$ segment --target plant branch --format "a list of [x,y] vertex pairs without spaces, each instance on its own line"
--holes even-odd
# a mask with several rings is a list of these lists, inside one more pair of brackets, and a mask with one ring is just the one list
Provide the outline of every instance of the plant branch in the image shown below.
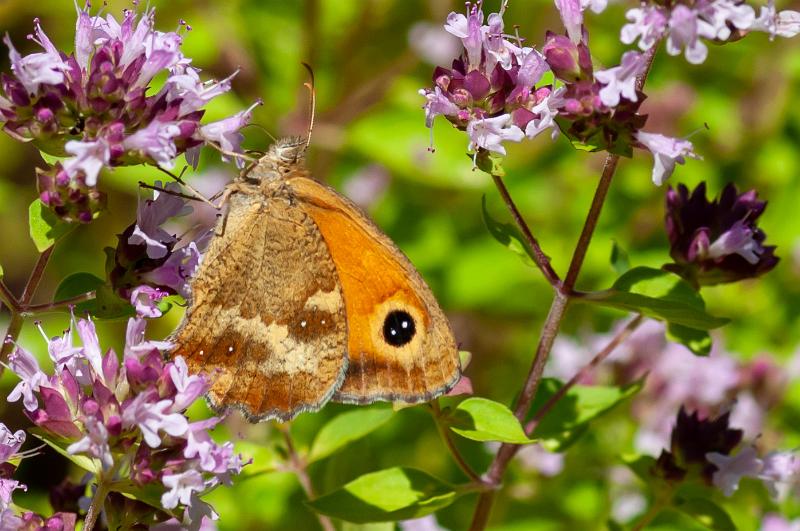
[[19,304],[15,296],[5,284],[1,279],[0,281],[0,300],[12,313],[20,311]]
[[42,304],[30,305],[22,309],[21,314],[25,317],[40,313],[44,313],[56,310],[83,302],[93,300],[96,296],[96,291],[90,291],[85,293],[61,300]]
[[[18,301],[18,308],[23,309],[29,305],[34,296],[42,278],[45,268],[53,252],[54,247],[53,245],[40,254],[29,277],[23,290],[22,295]],[[16,309],[12,309],[11,317],[2,346],[0,350],[0,361],[6,361],[21,330],[23,322],[23,317]],[[3,367],[0,365],[0,374],[2,374]]]
[[[305,460],[296,452],[288,425],[284,426],[278,425],[277,427],[281,432],[286,444],[291,466],[293,470],[308,498],[312,499],[316,497],[310,477],[307,472]],[[336,531],[331,519],[326,516],[318,513],[315,513],[322,528],[326,531]]]
[[499,192],[516,223],[533,253],[533,257],[537,265],[547,280],[554,288],[558,288],[561,284],[561,280],[558,275],[552,267],[548,256],[542,250],[509,193],[501,176],[493,173],[492,172],[491,176]]
[[565,396],[567,392],[604,361],[612,352],[636,330],[643,320],[643,315],[638,314],[626,324],[626,326],[613,338],[609,342],[602,350],[598,352],[590,362],[582,368],[565,384],[543,405],[535,412],[530,421],[525,427],[526,433],[530,436],[533,432],[536,426],[541,420],[556,404],[561,399]]
[[[567,274],[564,281],[555,295],[541,333],[532,365],[514,410],[515,415],[520,421],[524,422],[537,391],[545,365],[567,307],[601,213],[603,205],[619,160],[619,155],[608,154],[589,211],[571,259]],[[520,446],[504,443],[498,451],[485,477],[486,481],[495,486],[499,485],[510,461]],[[481,493],[469,531],[481,531],[486,527],[494,498],[493,490]],[[647,67],[637,78],[636,83],[637,89],[641,90],[649,72],[654,57],[660,43],[660,40],[644,53]]]
[[473,470],[460,453],[450,435],[448,428],[443,423],[441,417],[441,409],[437,400],[430,402],[432,416],[442,439],[454,460],[461,470],[474,482],[480,484],[484,483],[481,477]]

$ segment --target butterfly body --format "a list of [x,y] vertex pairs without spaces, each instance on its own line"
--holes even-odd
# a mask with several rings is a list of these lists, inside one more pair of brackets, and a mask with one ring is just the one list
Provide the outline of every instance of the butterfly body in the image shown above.
[[362,404],[377,400],[426,401],[449,390],[461,375],[453,332],[428,287],[401,251],[379,230],[359,208],[332,189],[312,179],[302,162],[306,142],[293,138],[277,141],[258,162],[226,187],[228,212],[222,216],[202,263],[191,284],[193,299],[172,339],[177,344],[171,355],[183,355],[192,371],[209,373],[212,385],[207,398],[215,409],[240,408],[250,420],[289,419],[301,412],[317,410],[329,400]]

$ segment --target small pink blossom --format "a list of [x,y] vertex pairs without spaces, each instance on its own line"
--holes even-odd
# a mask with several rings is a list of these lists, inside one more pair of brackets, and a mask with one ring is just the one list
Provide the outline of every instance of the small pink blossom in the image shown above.
[[717,470],[713,473],[712,480],[715,486],[721,489],[725,496],[731,497],[738,488],[741,478],[746,477],[756,478],[763,468],[764,464],[758,457],[754,447],[749,446],[741,450],[734,456],[725,455],[717,452],[713,452],[706,454],[706,459],[716,466]]
[[191,502],[191,497],[193,492],[199,492],[205,489],[206,485],[202,476],[198,471],[190,469],[184,472],[169,475],[165,474],[162,478],[163,483],[169,490],[162,495],[161,500],[162,506],[167,509],[173,509],[180,503],[188,506]]
[[100,138],[95,141],[70,141],[65,144],[65,150],[74,157],[64,160],[63,165],[64,169],[71,178],[81,173],[85,176],[86,185],[92,187],[96,185],[98,176],[101,169],[109,164],[110,158],[110,147],[104,138]]
[[616,107],[619,103],[622,96],[633,103],[638,100],[636,92],[636,78],[645,71],[647,67],[646,61],[641,53],[633,51],[628,51],[623,54],[620,66],[618,66],[595,72],[595,79],[605,85],[599,92],[600,100],[609,107]]
[[789,10],[784,10],[777,12],[774,5],[774,0],[769,0],[766,6],[761,6],[759,15],[753,22],[749,28],[752,31],[759,31],[769,33],[771,41],[776,36],[787,38],[795,37],[800,31],[800,12]]
[[635,136],[637,140],[653,153],[654,161],[652,179],[655,184],[660,186],[663,182],[669,178],[673,172],[676,164],[685,164],[685,157],[700,159],[701,157],[695,153],[692,143],[687,140],[674,138],[655,133],[648,133],[640,130]]
[[473,150],[481,148],[501,154],[505,156],[506,150],[502,143],[507,140],[518,142],[524,138],[525,134],[520,128],[513,124],[510,115],[505,114],[492,118],[488,118],[471,121],[467,128],[467,131],[470,141],[468,149]]
[[697,11],[686,6],[679,4],[673,8],[669,20],[669,33],[666,45],[667,52],[671,55],[679,55],[683,50],[688,63],[699,64],[705,61],[708,50],[707,46],[701,41],[699,37],[712,38],[715,33],[713,27],[699,17]]
[[34,393],[39,391],[40,387],[49,385],[49,381],[47,377],[41,370],[37,360],[26,350],[18,346],[9,356],[9,365],[12,371],[22,379],[7,396],[8,402],[16,402],[22,396],[24,406],[28,411],[32,411],[38,408],[38,401]]
[[800,486],[800,459],[795,452],[789,451],[778,451],[770,453],[763,457],[763,467],[758,477],[762,480],[773,498],[777,500],[783,500]]
[[667,17],[662,8],[655,6],[644,6],[646,7],[634,8],[627,11],[626,17],[630,22],[624,26],[621,31],[621,41],[625,44],[631,44],[638,39],[638,45],[641,50],[649,50],[665,33],[667,29]]
[[170,413],[173,406],[173,400],[156,400],[148,393],[142,393],[135,397],[123,410],[122,419],[124,427],[138,426],[142,433],[145,441],[151,448],[157,448],[161,443],[161,438],[157,432],[162,431],[174,437],[184,436],[188,428],[188,423],[183,415],[176,413]]

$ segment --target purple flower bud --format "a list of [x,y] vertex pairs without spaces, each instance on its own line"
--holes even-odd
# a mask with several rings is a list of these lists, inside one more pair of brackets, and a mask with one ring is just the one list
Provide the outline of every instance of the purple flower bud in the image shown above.
[[568,83],[574,82],[584,79],[592,79],[592,65],[590,52],[584,41],[575,43],[566,36],[547,32],[545,44],[542,50],[542,54],[556,77]]
[[706,183],[701,183],[691,194],[686,186],[680,184],[677,189],[668,189],[666,197],[666,228],[671,247],[670,254],[675,262],[667,267],[696,285],[710,285],[735,281],[758,276],[767,272],[777,266],[778,259],[774,254],[775,247],[762,245],[766,236],[755,223],[766,207],[766,202],[758,201],[755,189],[740,195],[733,184],[727,185],[718,198],[710,202],[706,199]]

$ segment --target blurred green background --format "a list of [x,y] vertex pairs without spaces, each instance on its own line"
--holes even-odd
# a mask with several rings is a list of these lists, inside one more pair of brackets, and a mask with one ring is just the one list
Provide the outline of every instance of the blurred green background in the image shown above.
[[[482,224],[480,205],[483,194],[495,217],[507,216],[489,177],[474,170],[465,153],[467,137],[439,119],[433,133],[435,152],[430,152],[419,89],[430,84],[431,58],[448,52],[442,45],[424,48],[424,26],[440,27],[449,11],[464,9],[461,2],[394,0],[224,1],[155,1],[157,29],[173,31],[184,18],[193,28],[185,37],[184,51],[207,76],[220,79],[240,67],[231,93],[214,101],[204,121],[225,117],[263,98],[253,120],[275,135],[303,134],[307,121],[306,61],[313,66],[317,84],[317,116],[309,158],[314,176],[365,199],[372,216],[417,265],[450,317],[462,348],[474,354],[468,372],[477,394],[510,404],[528,367],[552,293],[540,274],[495,242]],[[800,92],[800,40],[769,39],[758,33],[729,46],[712,46],[706,63],[697,67],[659,52],[646,88],[647,131],[690,137],[704,159],[679,166],[670,182],[691,185],[706,180],[713,195],[731,180],[741,188],[756,188],[769,204],[760,224],[783,260],[765,279],[703,290],[711,312],[733,320],[716,339],[745,360],[763,351],[787,359],[800,344],[800,171],[800,106],[793,100]],[[551,480],[513,466],[492,517],[496,530],[604,528],[612,495],[606,468],[631,447],[632,427],[621,410],[569,451],[565,473]],[[575,152],[565,139],[544,136],[507,149],[508,187],[557,271],[564,274],[592,196],[604,155]],[[663,190],[650,182],[651,156],[639,152],[621,163],[577,287],[582,290],[607,288],[616,276],[608,260],[614,239],[631,254],[631,264],[658,267],[669,259],[663,224]],[[310,469],[318,492],[325,492],[366,472],[394,465],[418,467],[447,481],[464,480],[447,454],[427,413],[419,407],[401,411],[378,431]],[[37,298],[46,302],[62,278],[80,270],[104,276],[103,247],[116,245],[116,235],[135,219],[139,180],[153,181],[162,177],[151,168],[136,167],[103,172],[100,187],[109,194],[108,210],[99,221],[77,229],[58,245]],[[42,162],[36,149],[0,134],[0,259],[8,285],[19,294],[37,255],[27,233],[27,206],[37,195],[33,168]],[[221,516],[220,529],[316,529],[316,521],[294,476],[287,473],[262,474],[215,491],[210,498]],[[25,54],[34,50],[25,39],[36,16],[57,46],[71,52],[76,10],[70,1],[0,1],[0,26]],[[24,462],[18,474],[30,491],[16,496],[18,504],[47,512],[46,489],[77,473],[50,455]],[[601,15],[587,15],[591,48],[597,64],[615,65],[624,49],[617,37],[629,4],[618,3]],[[541,44],[545,31],[562,27],[551,1],[512,1],[505,17],[508,28],[517,23],[528,44]],[[270,424],[250,426],[231,418],[225,435],[237,440],[239,450],[256,458],[248,473],[271,468],[277,436]],[[623,314],[577,305],[570,309],[562,330],[568,334],[607,330]],[[218,188],[235,173],[208,149],[190,182],[204,189]],[[302,415],[292,426],[301,447],[308,444],[321,423],[347,407],[332,404],[320,413]],[[438,514],[439,524],[450,529],[466,529],[476,497],[466,496]],[[481,444],[459,440],[459,446],[480,471],[489,464],[491,452]],[[14,430],[28,425],[19,405],[0,402],[0,418]],[[179,307],[149,327],[152,336],[165,337],[181,316]],[[121,346],[124,322],[101,323],[105,346]],[[20,343],[47,358],[39,332],[27,322]],[[799,402],[783,407],[775,423],[788,431],[800,416]],[[248,148],[264,150],[270,139],[253,126],[244,130]],[[64,313],[42,317],[47,334],[55,335],[68,325]],[[742,529],[754,528],[756,520],[746,506],[733,510]],[[118,16],[131,3],[110,1],[104,11]],[[16,381],[6,370],[0,383],[6,394]],[[755,488],[743,499],[766,504]],[[798,445],[800,438],[788,433],[783,447]],[[488,1],[484,12],[496,11],[498,2]],[[0,66],[8,72],[8,60],[2,52]]]

